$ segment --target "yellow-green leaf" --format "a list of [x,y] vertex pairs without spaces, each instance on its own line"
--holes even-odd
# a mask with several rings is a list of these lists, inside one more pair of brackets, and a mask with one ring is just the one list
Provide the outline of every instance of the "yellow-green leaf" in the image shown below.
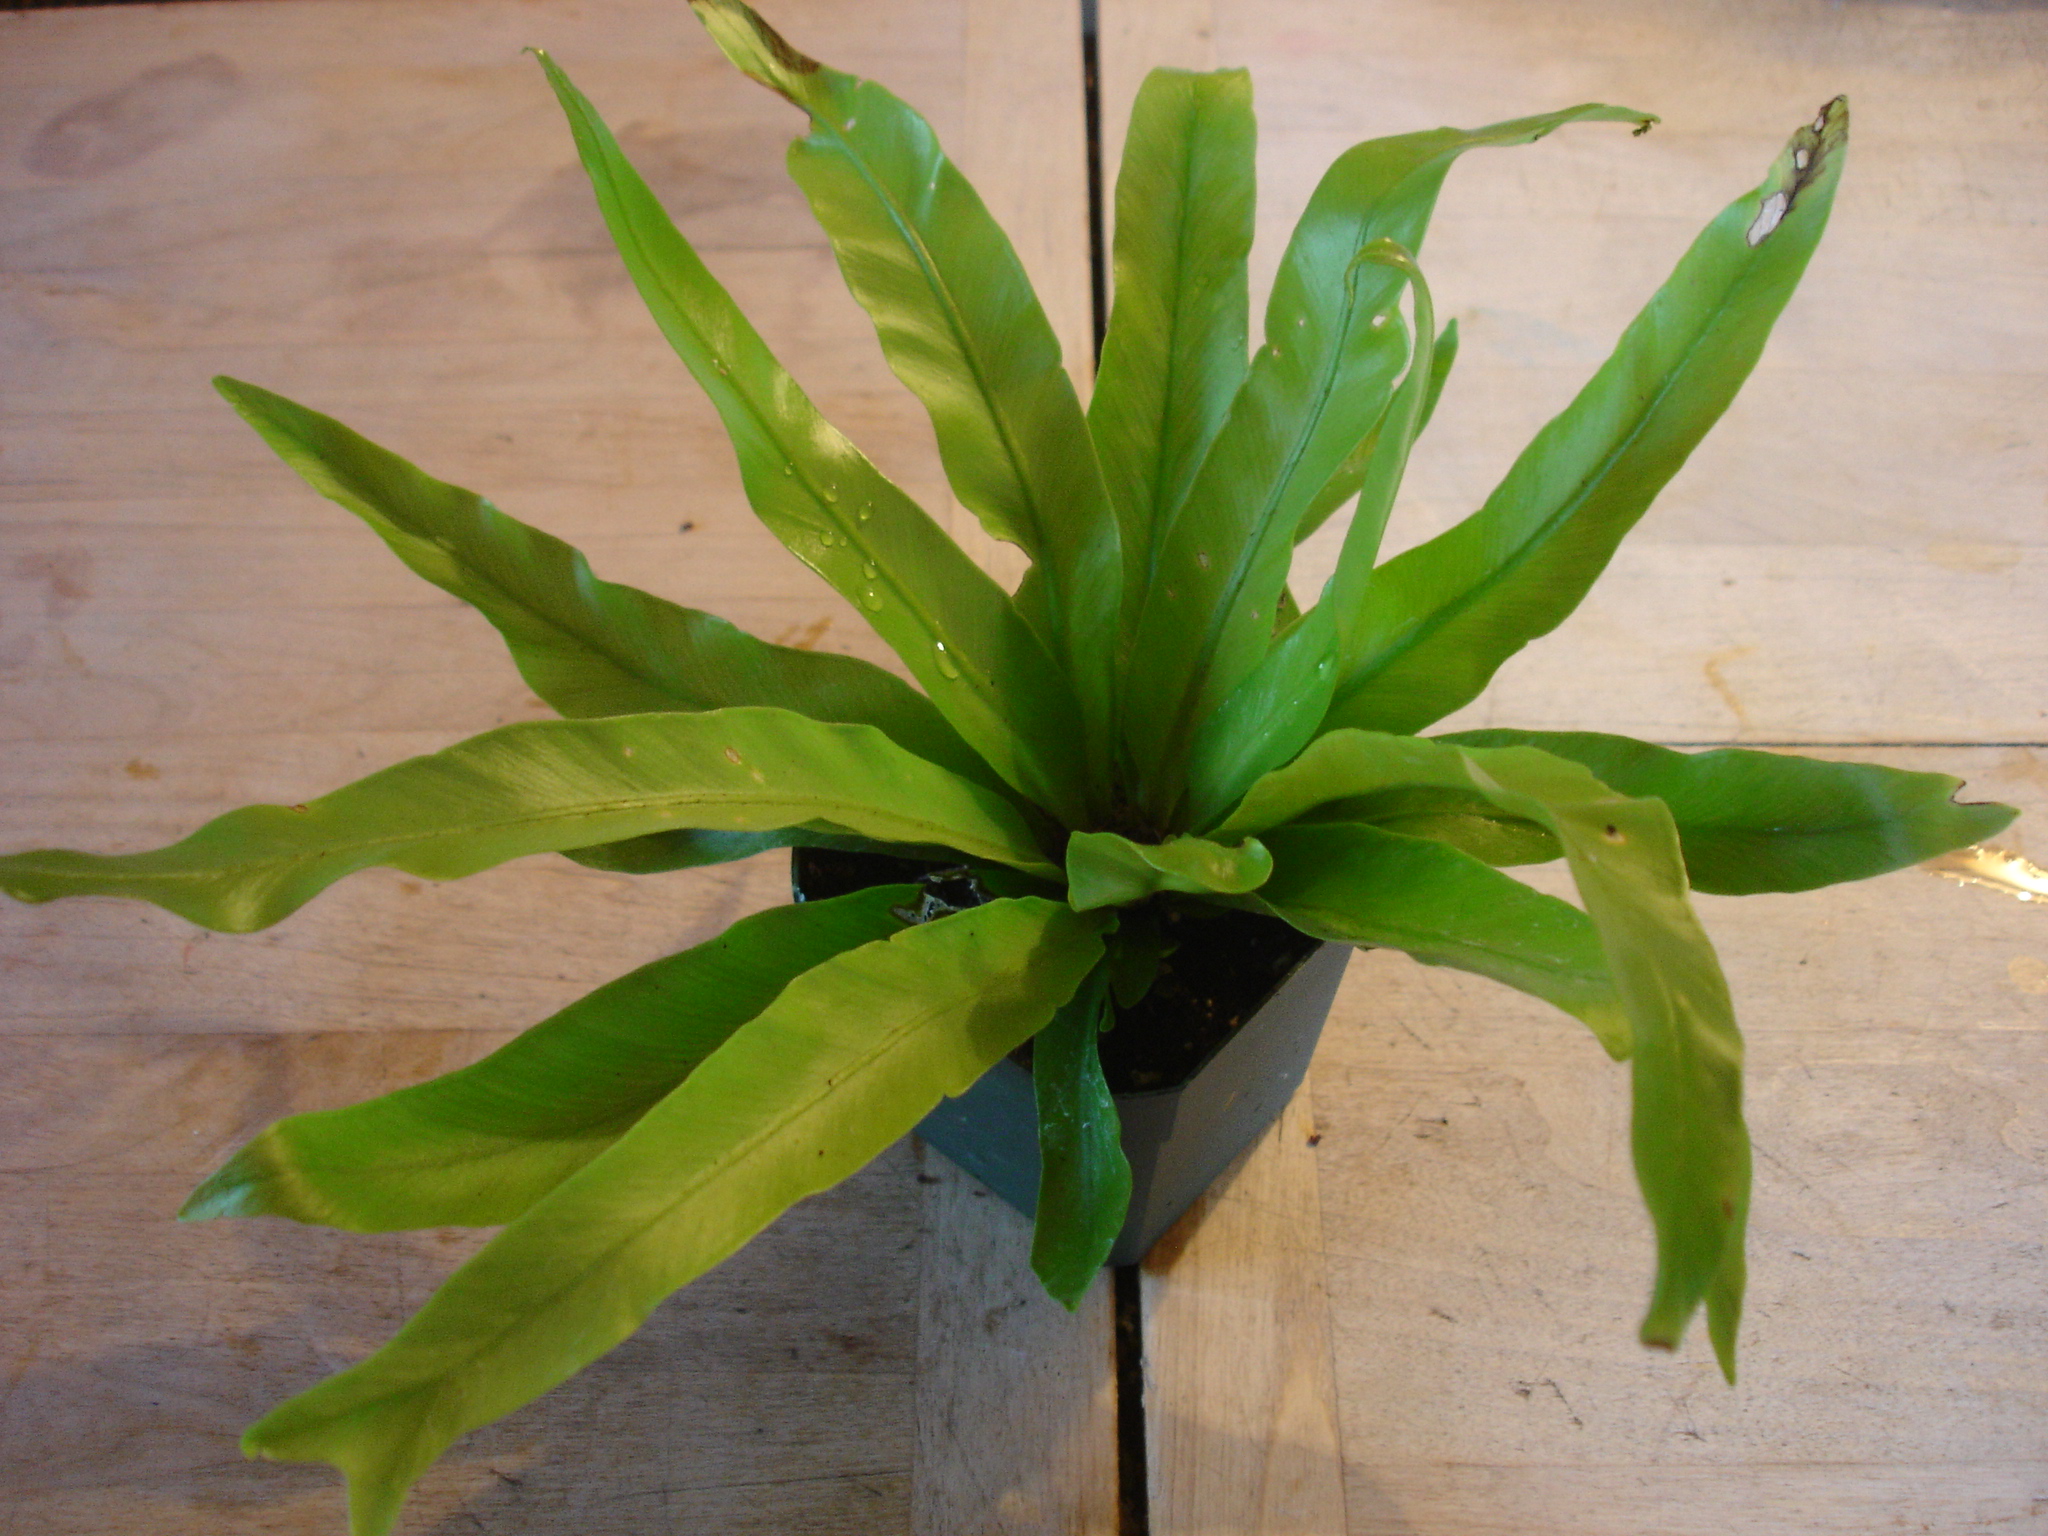
[[105,856],[50,849],[0,858],[0,890],[24,902],[95,893],[149,900],[207,928],[245,932],[278,921],[344,875],[379,864],[438,881],[467,875],[523,855],[583,847],[680,826],[746,832],[806,824],[892,842],[945,845],[971,857],[1054,875],[1018,810],[997,795],[906,752],[873,727],[822,724],[785,711],[748,708],[695,713],[527,723],[500,728],[433,755],[413,758],[301,806],[248,806],[216,819],[179,843],[146,853]]
[[1104,921],[1027,897],[997,901],[845,952],[797,978],[604,1152],[536,1203],[455,1273],[391,1341],[373,1355],[272,1410],[243,1436],[248,1454],[331,1463],[347,1475],[353,1536],[386,1536],[411,1485],[452,1441],[546,1391],[619,1343],[667,1296],[727,1256],[790,1205],[849,1176],[1043,1026],[1101,958]]

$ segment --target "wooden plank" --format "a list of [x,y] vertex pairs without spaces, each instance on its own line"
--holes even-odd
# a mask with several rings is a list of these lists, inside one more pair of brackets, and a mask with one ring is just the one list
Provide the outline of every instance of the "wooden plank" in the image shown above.
[[922,1248],[913,1529],[920,1536],[1109,1536],[1118,1532],[1116,1410],[1110,1287],[1105,1273],[1071,1315],[1048,1297],[1028,1266],[1031,1224],[933,1149],[923,1149],[919,1164],[926,1221]]
[[[599,571],[724,614],[769,638],[891,660],[847,606],[790,560],[748,513],[718,424],[643,313],[605,237],[557,110],[523,45],[547,45],[598,103],[680,222],[822,407],[928,507],[947,498],[923,413],[892,377],[780,161],[801,120],[720,60],[684,6],[641,0],[596,9],[554,0],[279,0],[0,14],[0,736],[8,745],[0,846],[148,847],[245,800],[292,801],[481,729],[542,714],[487,625],[395,564],[372,534],[301,487],[205,387],[222,370],[300,397],[586,549]],[[233,1437],[261,1409],[375,1345],[475,1240],[446,1232],[365,1239],[247,1222],[176,1228],[167,1213],[224,1152],[276,1114],[350,1101],[467,1060],[609,977],[786,897],[786,863],[773,858],[639,881],[531,859],[449,887],[368,872],[264,935],[227,939],[123,902],[0,908],[0,1244],[8,1390],[0,1405],[0,1528],[56,1532],[296,1532],[337,1526],[338,1481],[324,1468],[242,1464]],[[1061,1530],[1115,1499],[1104,1395],[1109,1322],[1098,1297],[1075,1320],[1017,1307],[991,1335],[988,1310],[1021,1294],[1014,1223],[969,1195],[946,1206],[906,1141],[842,1189],[798,1209],[575,1382],[458,1447],[424,1483],[406,1529],[898,1532],[927,1529],[971,1456],[977,1490],[1037,1489],[1036,1514],[1002,1530]],[[1073,31],[959,0],[891,0],[857,9],[785,0],[773,17],[799,44],[916,102],[1004,217],[1018,219],[1064,335],[1085,334],[1084,188],[1075,167],[1015,152],[1079,134]],[[1011,76],[1034,86],[999,132]],[[952,1442],[922,1427],[945,1403]]]
[[[1697,1328],[1672,1360],[1632,1342],[1652,1258],[1627,1153],[1627,1082],[1576,1024],[1516,994],[1378,952],[1356,960],[1318,1057],[1321,1191],[1352,1531],[1636,1533],[1651,1490],[1670,1472],[1672,1504],[1658,1531],[1988,1530],[2038,1517],[2048,1336],[2039,1232],[2048,1210],[2048,1077],[2038,1043],[2048,1023],[2048,940],[2039,908],[1911,871],[1801,896],[1698,899],[1728,972],[1748,1042],[1748,1113],[1758,1151],[1742,1383],[1724,1388]],[[1968,776],[1972,794],[2018,802],[2036,819],[2048,802],[2038,751],[1921,749],[1864,755]]]
[[[0,1211],[6,1212],[9,1284],[0,1288],[0,1335],[8,1340],[7,1394],[0,1401],[0,1528],[75,1536],[117,1530],[292,1533],[341,1529],[339,1487],[328,1468],[244,1463],[235,1448],[242,1427],[266,1408],[377,1345],[482,1238],[453,1230],[366,1237],[263,1221],[180,1227],[169,1219],[185,1192],[243,1138],[277,1115],[365,1096],[458,1065],[502,1041],[503,1033],[417,1029],[326,1033],[70,1034],[0,1036]],[[403,1529],[617,1533],[701,1529],[826,1533],[908,1530],[916,1357],[918,1209],[905,1195],[916,1164],[906,1141],[847,1184],[803,1206],[655,1316],[634,1338],[532,1408],[464,1439],[421,1483]]]
[[[1588,129],[1458,167],[1423,259],[1466,344],[1442,408],[1412,467],[1388,547],[1427,536],[1478,504],[1528,436],[1567,400],[1709,213],[1754,179],[1793,123],[1838,89],[1851,93],[1859,126],[1832,231],[1746,393],[1670,487],[1577,617],[1512,663],[1460,723],[1615,729],[1674,742],[1954,742],[1962,747],[1862,755],[1971,775],[1972,793],[2041,806],[2040,536],[2047,253],[2032,235],[2048,206],[2039,130],[2045,33],[2040,15],[2003,8],[1816,7],[1787,3],[1497,5],[1474,0],[1104,5],[1105,119],[1114,158],[1125,100],[1149,63],[1251,66],[1262,119],[1256,297],[1321,169],[1357,138],[1443,123],[1477,123],[1579,100],[1620,100],[1666,116],[1645,140]],[[1696,1337],[1673,1362],[1632,1345],[1650,1254],[1626,1153],[1626,1084],[1573,1023],[1509,992],[1382,954],[1354,962],[1315,1068],[1319,1178],[1289,1198],[1321,1207],[1321,1233],[1292,1233],[1262,1284],[1288,1295],[1292,1256],[1322,1248],[1340,1413],[1345,1530],[1405,1535],[2025,1529],[2042,1518],[2048,1407],[2035,1385],[2048,1327],[2039,1299],[2044,1083],[2033,1049],[2048,972],[2037,909],[1910,872],[1824,894],[1701,903],[1728,964],[1751,1043],[1751,1113],[1761,1154],[1744,1384],[1728,1392]],[[1231,1396],[1312,1342],[1246,1326],[1241,1348],[1155,1345],[1147,1396],[1156,1438],[1209,1414],[1236,1426],[1211,1442],[1255,1460],[1275,1398],[1237,1407]],[[1175,1530],[1260,1529],[1238,1503],[1213,1503],[1193,1458],[1174,1456],[1154,1497]],[[1192,1246],[1147,1296],[1160,1315],[1207,1280]],[[1306,548],[1296,587],[1313,589],[1335,546]]]
[[[1583,126],[1527,148],[1466,156],[1450,176],[1424,257],[1441,315],[1458,317],[1464,345],[1441,407],[1410,468],[1387,548],[1422,539],[1476,507],[1538,427],[1568,401],[1708,216],[1756,179],[1790,129],[1822,99],[1846,89],[1857,113],[1851,159],[1828,236],[1745,391],[1632,536],[1615,574],[1582,613],[1510,664],[1486,719],[1602,727],[1679,740],[2041,740],[2027,613],[2043,603],[2040,520],[2048,444],[2036,427],[2048,390],[2048,251],[2036,236],[2048,204],[2039,115],[2043,19],[2011,8],[1815,7],[1788,0],[1499,7],[1484,0],[1412,0],[1364,9],[1341,0],[1290,0],[1260,6],[1217,0],[1213,7],[1104,4],[1104,92],[1113,166],[1126,100],[1151,62],[1250,66],[1260,114],[1259,240],[1254,255],[1255,305],[1313,184],[1336,153],[1361,138],[1450,122],[1469,125],[1582,100],[1616,100],[1664,114],[1649,136]],[[1341,520],[1305,548],[1296,588],[1312,592],[1333,559]],[[1705,674],[1712,667],[1742,700],[1740,720]],[[1962,661],[1978,673],[1969,688],[1949,686]]]
[[[1117,1521],[1116,1411],[1110,1288],[1105,1274],[1071,1315],[1048,1298],[1028,1266],[1030,1224],[935,1151],[923,1150],[919,1166],[924,1197],[912,1524],[918,1536],[1108,1536]],[[1016,247],[1057,335],[1069,370],[1085,383],[1092,356],[1085,125],[1077,16],[1063,0],[965,0],[962,129],[947,145]],[[997,578],[1014,583],[1026,568],[1020,550],[986,536],[973,514],[949,497],[951,531]]]
[[1163,1237],[1145,1263],[1142,1280],[1145,1364],[1148,1386],[1146,1434],[1150,1527],[1156,1533],[1230,1532],[1234,1536],[1320,1536],[1345,1529],[1345,1492],[1335,1401],[1330,1324],[1314,1147],[1318,1141],[1311,1084],[1306,1082],[1269,1132]]

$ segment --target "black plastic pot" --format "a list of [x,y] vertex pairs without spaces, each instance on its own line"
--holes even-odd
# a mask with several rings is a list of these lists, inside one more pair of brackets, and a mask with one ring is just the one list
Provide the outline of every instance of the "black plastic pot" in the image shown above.
[[[1309,950],[1277,979],[1264,1000],[1176,1085],[1115,1094],[1123,1148],[1133,1174],[1128,1218],[1108,1258],[1110,1265],[1135,1264],[1218,1176],[1276,1120],[1304,1077],[1350,954],[1350,946],[1326,943]],[[917,1126],[918,1134],[1026,1216],[1034,1213],[1040,1173],[1034,1092],[1029,1066],[1013,1057],[998,1063],[964,1095],[944,1101]],[[937,866],[875,856],[793,850],[792,877],[798,899],[821,898],[864,886],[916,878]]]

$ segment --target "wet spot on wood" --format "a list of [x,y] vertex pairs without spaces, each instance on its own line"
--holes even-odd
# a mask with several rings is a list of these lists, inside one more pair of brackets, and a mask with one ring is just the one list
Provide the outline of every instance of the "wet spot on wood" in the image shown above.
[[1994,575],[2010,570],[2020,562],[2023,552],[2017,544],[1997,542],[1935,541],[1928,545],[1926,553],[1929,561],[1943,569],[1965,574]]
[[138,757],[130,760],[124,765],[124,772],[132,778],[140,780],[154,780],[160,778],[162,770]]
[[814,650],[832,624],[832,616],[826,615],[809,622],[789,626],[774,640],[776,644],[806,651]]
[[59,549],[22,555],[14,562],[13,575],[23,580],[45,585],[45,605],[47,617],[61,621],[81,602],[92,595],[93,557],[83,549]]
[[239,73],[224,57],[209,53],[143,71],[112,91],[80,101],[51,118],[31,139],[23,163],[35,175],[80,180],[102,175],[138,162],[162,146],[197,133],[227,112],[244,91]]

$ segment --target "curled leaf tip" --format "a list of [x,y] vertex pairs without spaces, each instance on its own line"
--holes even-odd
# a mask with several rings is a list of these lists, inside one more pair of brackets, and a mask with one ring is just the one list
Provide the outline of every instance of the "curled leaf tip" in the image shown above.
[[[777,90],[783,89],[775,76],[781,72],[800,76],[818,73],[822,65],[793,46],[766,20],[740,0],[691,0],[692,9],[730,58],[741,70]],[[744,35],[736,35],[735,28],[744,29]]]

